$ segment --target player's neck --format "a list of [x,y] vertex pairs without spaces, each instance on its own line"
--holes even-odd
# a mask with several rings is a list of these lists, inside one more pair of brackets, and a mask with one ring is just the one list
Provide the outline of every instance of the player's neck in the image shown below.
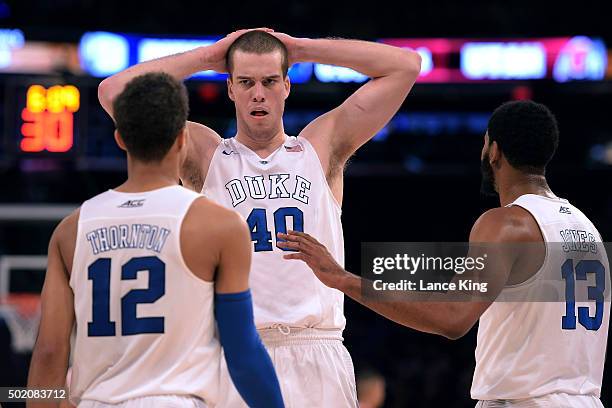
[[548,185],[544,175],[526,174],[518,171],[514,171],[501,178],[499,185],[499,194],[501,206],[505,206],[513,202],[522,195],[531,194],[540,195],[546,197],[555,198],[555,196]]
[[235,138],[242,144],[247,147],[262,158],[266,158],[280,147],[285,141],[286,135],[283,126],[281,125],[280,130],[270,137],[262,138],[253,137],[239,128]]
[[115,191],[131,193],[132,192],[144,192],[174,185],[178,185],[179,176],[178,173],[178,164],[174,161],[163,160],[161,163],[147,164],[133,161],[128,158],[128,179],[121,185],[115,189]]

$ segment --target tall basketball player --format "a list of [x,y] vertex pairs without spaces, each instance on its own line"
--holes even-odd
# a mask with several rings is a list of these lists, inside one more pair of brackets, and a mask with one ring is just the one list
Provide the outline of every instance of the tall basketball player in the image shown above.
[[495,272],[504,279],[500,295],[510,295],[535,290],[540,277],[564,279],[566,291],[568,282],[587,281],[587,275],[593,275],[593,288],[588,290],[590,300],[578,298],[578,283],[571,285],[572,293],[566,294],[566,301],[496,302],[443,302],[437,303],[399,302],[377,302],[362,296],[362,279],[342,269],[322,244],[312,237],[298,231],[280,235],[288,241],[278,244],[285,248],[299,249],[299,253],[286,255],[289,259],[300,259],[306,262],[327,286],[338,289],[367,307],[396,322],[418,330],[442,335],[454,339],[462,336],[479,320],[476,366],[471,393],[473,398],[479,400],[477,407],[602,407],[600,399],[610,314],[610,281],[608,260],[599,232],[588,218],[567,200],[558,197],[550,190],[545,177],[545,170],[558,145],[557,123],[546,106],[529,101],[507,103],[499,107],[490,119],[482,153],[483,191],[499,193],[501,207],[487,211],[475,222],[470,235],[470,242],[503,245],[526,243],[545,250],[532,255],[532,250],[508,251]]
[[[111,103],[129,79],[137,74],[153,70],[161,70],[181,79],[201,70],[210,69],[230,73],[227,83],[229,97],[236,105],[237,135],[224,141],[213,130],[191,122],[189,129],[191,146],[188,163],[181,176],[184,184],[228,208],[235,209],[246,219],[250,228],[254,257],[251,277],[256,325],[268,350],[272,354],[286,405],[293,407],[355,407],[357,402],[352,361],[341,341],[345,324],[342,293],[322,285],[305,264],[284,262],[275,234],[291,229],[305,231],[318,237],[330,248],[337,262],[343,263],[343,236],[340,218],[344,167],[349,157],[383,127],[399,108],[416,80],[420,67],[420,57],[415,52],[385,45],[361,41],[295,38],[268,30],[243,30],[229,35],[213,45],[138,65],[103,81],[99,89],[100,102],[112,116]],[[291,85],[287,74],[290,64],[305,61],[349,67],[373,78],[347,99],[343,104],[313,121],[296,137],[285,135],[282,116]],[[228,390],[220,406],[238,407],[243,405],[235,391]]]
[[[250,238],[246,224],[238,214],[178,185],[180,167],[186,148],[187,94],[183,84],[166,74],[151,73],[132,79],[114,102],[117,144],[128,152],[128,179],[124,184],[90,199],[58,225],[50,241],[48,267],[42,294],[42,319],[29,373],[28,387],[45,389],[63,387],[66,376],[72,328],[76,325],[70,393],[71,400],[80,407],[203,407],[215,404],[219,397],[219,371],[222,345],[231,376],[244,399],[253,407],[283,407],[280,388],[270,359],[255,329],[248,280],[251,259]],[[219,332],[215,328],[215,314]]]

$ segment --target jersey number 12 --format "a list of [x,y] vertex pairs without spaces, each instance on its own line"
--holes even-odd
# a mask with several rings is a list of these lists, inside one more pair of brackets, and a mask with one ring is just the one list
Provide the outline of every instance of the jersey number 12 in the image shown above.
[[[164,333],[164,317],[137,317],[136,313],[138,304],[154,303],[165,294],[165,263],[155,256],[133,258],[121,267],[121,280],[135,280],[139,272],[148,272],[148,289],[134,289],[125,294],[121,299],[121,335],[132,335],[152,333]],[[111,258],[99,258],[88,267],[88,279],[92,281],[92,321],[88,323],[88,337],[116,336],[115,322],[110,320],[110,292],[111,270]]]

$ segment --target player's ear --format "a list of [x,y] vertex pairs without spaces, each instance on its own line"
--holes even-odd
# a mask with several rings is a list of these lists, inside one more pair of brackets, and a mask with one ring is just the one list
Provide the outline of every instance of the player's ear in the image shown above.
[[179,151],[185,148],[187,143],[188,135],[188,129],[186,125],[179,133],[176,140],[177,146],[178,147]]
[[127,149],[125,144],[121,136],[118,131],[119,130],[115,130],[114,135],[115,140],[118,146],[123,150],[127,152]]
[[484,141],[483,146],[481,150],[481,161],[484,160],[484,159],[488,153],[489,147],[489,138],[488,133],[485,133],[484,137]]
[[230,99],[230,100],[235,101],[235,98],[233,92],[233,83],[231,78],[231,74],[229,74],[227,79],[226,81],[227,83],[228,95]]
[[497,142],[498,141],[494,141],[490,144],[489,149],[489,161],[492,166],[493,166],[499,162],[501,158],[501,151]]
[[291,87],[291,84],[290,79],[288,74],[287,74],[284,79],[284,85],[286,93],[285,98],[285,99],[289,96]]

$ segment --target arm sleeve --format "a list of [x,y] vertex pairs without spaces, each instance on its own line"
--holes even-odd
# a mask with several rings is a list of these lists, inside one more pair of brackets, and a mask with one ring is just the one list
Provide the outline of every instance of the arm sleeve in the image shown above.
[[246,403],[252,408],[284,408],[280,386],[271,360],[259,337],[254,324],[252,300],[250,290],[238,293],[220,294],[215,294],[215,314],[218,325],[221,343],[223,347],[230,375],[236,388]]

